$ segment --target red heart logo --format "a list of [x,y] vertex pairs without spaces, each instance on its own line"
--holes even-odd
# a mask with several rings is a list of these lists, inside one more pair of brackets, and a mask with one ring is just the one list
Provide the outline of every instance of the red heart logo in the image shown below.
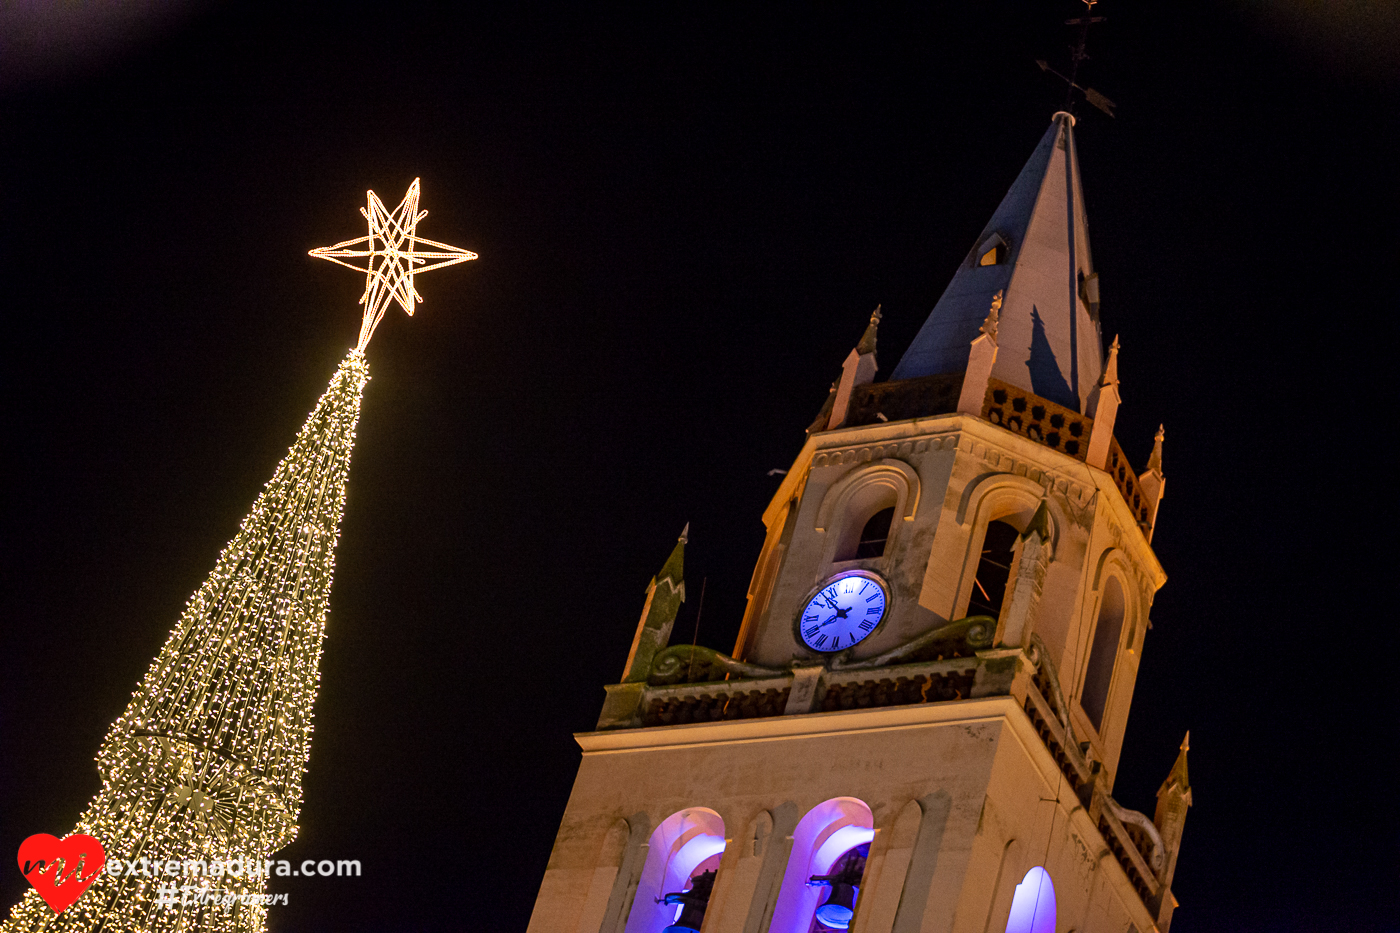
[[30,836],[20,846],[17,859],[21,872],[55,912],[60,913],[75,902],[99,875],[105,863],[105,853],[101,842],[90,835],[74,834],[61,840],[51,835],[42,833]]

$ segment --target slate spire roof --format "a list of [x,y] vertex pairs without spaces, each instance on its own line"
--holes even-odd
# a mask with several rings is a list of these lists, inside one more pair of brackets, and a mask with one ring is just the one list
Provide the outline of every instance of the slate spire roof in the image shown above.
[[1081,412],[1103,369],[1103,350],[1098,318],[1098,284],[1092,265],[1071,114],[1057,113],[1028,161],[893,372],[892,381],[965,370],[971,341],[977,337],[993,295],[1005,290],[999,316],[998,355],[991,376]]

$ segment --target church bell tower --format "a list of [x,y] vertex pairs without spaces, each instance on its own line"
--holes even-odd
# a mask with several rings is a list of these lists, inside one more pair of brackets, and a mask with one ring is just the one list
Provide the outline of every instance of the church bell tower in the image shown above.
[[650,587],[620,683],[609,686],[596,731],[576,736],[584,755],[529,925],[530,933],[1030,933],[1167,931],[1176,902],[1170,890],[1190,794],[1185,743],[1159,794],[1155,818],[1119,805],[1111,796],[1153,598],[1166,579],[1150,545],[1163,489],[1161,430],[1141,473],[1131,467],[1113,432],[1119,398],[1118,341],[1104,345],[1071,114],[1058,113],[887,382],[875,382],[877,309],[762,519],[767,529],[733,654],[667,643],[684,591],[683,537]]

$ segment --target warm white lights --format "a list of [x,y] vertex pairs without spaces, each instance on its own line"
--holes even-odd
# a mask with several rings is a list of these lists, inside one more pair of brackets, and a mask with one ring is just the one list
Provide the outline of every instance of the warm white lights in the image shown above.
[[[185,610],[125,710],[111,728],[97,758],[103,786],[78,821],[75,831],[99,838],[110,859],[160,859],[166,866],[187,861],[261,863],[294,838],[312,732],[322,644],[351,453],[368,369],[362,351],[350,351],[288,453]],[[264,875],[200,878],[103,872],[72,906],[56,915],[32,888],[15,907],[0,933],[261,933],[265,928]],[[161,897],[161,886],[192,884],[188,898]]]
[[[367,192],[367,207],[360,210],[369,223],[369,235],[309,251],[311,256],[325,259],[366,274],[366,286],[360,302],[365,308],[357,349],[363,351],[390,302],[397,302],[411,317],[415,304],[423,300],[414,288],[414,275],[478,258],[476,253],[416,236],[416,223],[428,215],[426,211],[419,211],[420,179],[415,179],[398,207],[391,214],[373,190]],[[365,266],[353,264],[347,259],[365,259]]]
[[113,860],[153,860],[166,867],[165,875],[103,872],[72,905],[56,915],[32,888],[0,927],[2,933],[261,933],[266,925],[265,873],[176,880],[180,867],[194,863],[263,865],[296,835],[336,548],[362,395],[369,373],[363,350],[391,301],[411,315],[418,301],[413,275],[476,258],[476,254],[416,236],[420,182],[415,179],[400,205],[391,214],[372,190],[368,194],[369,235],[310,252],[366,274],[364,313],[358,344],[346,357],[290,450],[178,621],[126,709],[107,734],[96,761],[104,785],[79,819],[75,832],[94,836]]

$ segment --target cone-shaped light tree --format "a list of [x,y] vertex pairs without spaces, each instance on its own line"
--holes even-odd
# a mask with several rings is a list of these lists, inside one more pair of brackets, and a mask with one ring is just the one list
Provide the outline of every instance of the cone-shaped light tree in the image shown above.
[[[397,301],[409,314],[420,299],[413,287],[413,273],[475,258],[474,254],[416,237],[418,180],[393,214],[369,191],[369,236],[312,253],[329,259],[364,258],[367,279],[360,341],[341,364],[292,446],[202,586],[194,594],[123,714],[113,724],[97,757],[102,786],[73,830],[99,840],[110,864],[72,906],[56,914],[33,889],[14,907],[2,933],[68,933],[72,931],[259,931],[265,928],[268,860],[294,838],[312,732],[312,718],[339,527],[363,390],[369,378],[364,348],[388,305]],[[40,875],[35,883],[54,883],[77,865]],[[116,860],[137,870],[110,871]]]

